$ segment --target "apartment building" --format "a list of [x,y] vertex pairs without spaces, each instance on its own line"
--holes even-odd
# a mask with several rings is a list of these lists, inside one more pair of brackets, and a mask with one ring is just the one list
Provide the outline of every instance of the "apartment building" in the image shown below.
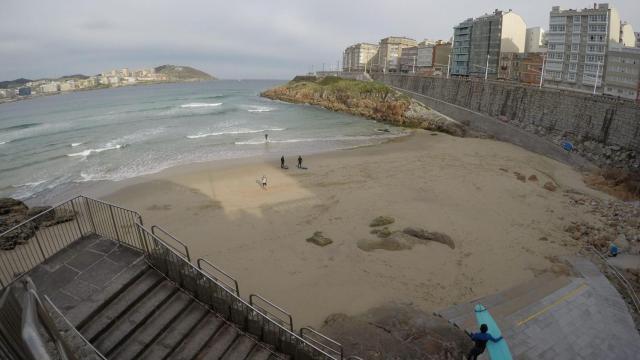
[[640,48],[630,47],[624,47],[622,43],[610,48],[607,56],[604,94],[636,101],[640,101]]
[[636,45],[636,38],[632,25],[624,21],[621,25],[620,30],[620,42],[623,46],[630,47],[635,47]]
[[540,79],[542,74],[543,58],[546,55],[542,52],[529,52],[531,53],[520,54],[521,58],[519,62],[519,81],[523,83],[534,85],[540,85]]
[[435,71],[438,71],[444,74],[449,70],[451,50],[452,46],[451,42],[437,41],[433,48],[433,67]]
[[526,39],[526,24],[522,18],[510,10],[506,11],[495,10],[492,14],[487,14],[474,19],[468,19],[454,27],[454,40],[452,50],[452,74],[467,76],[483,76],[487,73],[492,78],[497,78],[500,56],[505,53],[517,53],[524,52]]
[[525,46],[524,53],[537,53],[546,52],[546,34],[544,30],[540,27],[526,28],[526,35]]
[[399,59],[404,48],[413,47],[417,45],[417,41],[406,37],[395,37],[391,36],[380,40],[377,56],[373,61],[375,70],[383,72],[400,72],[400,66]]
[[545,84],[578,91],[593,92],[602,93],[602,80],[605,76],[606,70],[604,66],[610,44],[618,44],[620,40],[621,26],[620,18],[616,9],[606,4],[594,4],[593,8],[578,10],[571,9],[565,10],[557,6],[553,7],[550,13],[549,28],[547,37],[548,43],[548,49],[544,72]]
[[451,74],[464,76],[468,75],[469,67],[469,61],[471,42],[471,35],[473,24],[473,19],[469,18],[458,25],[454,27],[454,35],[452,48],[451,52],[452,56],[451,63]]
[[343,54],[343,71],[350,72],[361,72],[370,71],[372,64],[372,58],[377,55],[378,49],[378,44],[362,43],[357,43],[346,48]]

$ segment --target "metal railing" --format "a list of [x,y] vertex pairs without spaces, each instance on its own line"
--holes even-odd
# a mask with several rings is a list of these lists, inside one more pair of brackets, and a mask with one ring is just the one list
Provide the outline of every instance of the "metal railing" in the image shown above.
[[150,265],[173,281],[199,301],[227,320],[235,324],[239,329],[257,337],[262,342],[274,346],[276,350],[291,356],[295,359],[334,359],[334,357],[284,326],[238,296],[236,292],[224,285],[204,271],[192,265],[184,255],[178,252],[142,225],[137,224],[143,248],[147,255],[147,260]]
[[71,246],[78,239],[95,234],[101,235],[135,248],[141,248],[135,222],[142,223],[141,215],[136,212],[112,204],[82,196],[79,196],[63,202],[32,217],[0,234],[0,243],[7,247],[14,246],[13,249],[0,251],[0,288],[5,288],[18,279],[27,272],[57,253]]
[[[262,313],[273,320],[278,322],[282,325],[288,326],[289,330],[293,332],[293,319],[291,314],[282,308],[276,305],[272,302],[261,296],[257,294],[251,294],[249,298],[249,304]],[[265,308],[265,306],[261,306],[253,299],[258,299],[263,303],[268,305],[271,308],[276,310],[280,315],[284,315],[285,319],[284,319],[270,311]]]
[[164,241],[166,245],[171,246],[174,250],[182,253],[187,259],[190,263],[191,259],[188,247],[174,236],[162,228],[156,225],[152,225],[154,226],[151,226],[151,232],[157,237],[161,237],[155,232],[158,231],[167,236],[174,242],[180,245],[184,252],[181,252],[181,249],[177,247],[173,246],[168,242]]
[[302,327],[299,331],[300,336],[304,339],[311,342],[316,345],[321,347],[332,353],[336,354],[337,359],[343,359],[344,353],[343,346],[339,343],[310,327]]
[[610,264],[607,260],[595,247],[591,246],[587,246],[586,248],[593,252],[608,268],[615,278],[619,280],[622,285],[625,289],[635,308],[636,313],[640,315],[640,299],[635,291],[633,287],[629,282],[614,266]]
[[[77,360],[67,341],[63,338],[40,298],[32,281],[27,276],[23,281],[22,286],[15,285],[5,290],[0,300],[0,339],[0,355],[6,359],[18,359],[51,360],[53,351],[46,345],[52,341],[55,346],[57,358],[64,360]],[[47,336],[43,336],[39,329],[43,329]],[[17,300],[22,297],[22,301]]]
[[[220,284],[225,286],[229,289],[234,291],[238,297],[239,295],[240,297],[238,281],[233,277],[221,269],[204,259],[200,258],[197,261],[197,267],[204,272],[209,276],[220,283]],[[222,280],[217,276],[212,275],[211,271],[207,270],[206,268],[201,265],[205,264],[209,268],[214,270],[218,273],[222,275],[229,281],[230,280],[233,284],[233,286]]]

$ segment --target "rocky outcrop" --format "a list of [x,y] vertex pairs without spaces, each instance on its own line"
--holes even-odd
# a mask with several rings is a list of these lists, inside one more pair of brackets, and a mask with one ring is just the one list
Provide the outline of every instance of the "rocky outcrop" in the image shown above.
[[466,130],[464,125],[427,107],[403,94],[398,92],[383,84],[378,83],[344,79],[333,77],[326,77],[315,81],[305,80],[292,81],[285,85],[270,89],[261,93],[261,96],[271,99],[295,103],[301,103],[320,106],[335,111],[343,112],[403,127],[418,128],[446,133],[456,136],[465,136]]
[[405,304],[401,305],[392,303],[371,309],[362,314],[354,316],[348,316],[344,314],[332,314],[325,321],[320,331],[343,345],[345,355],[357,354],[363,358],[375,360],[390,359],[415,359],[446,360],[463,358],[472,345],[467,335],[460,329],[450,324],[444,319]]
[[63,208],[59,208],[52,210],[50,206],[38,206],[30,208],[20,200],[9,198],[0,198],[0,234],[1,234],[26,221],[33,218],[33,221],[28,222],[6,234],[0,238],[0,250],[12,250],[18,245],[24,244],[34,236],[39,227],[46,227],[55,225],[74,220],[77,214],[71,209]]
[[[18,200],[10,198],[0,198],[0,234],[14,227],[27,219],[28,207],[22,202]],[[25,243],[34,235],[37,228],[36,223],[30,223],[20,227],[8,233],[0,238],[0,249],[5,250],[9,250],[14,249],[17,245]]]
[[370,224],[369,227],[374,227],[383,226],[391,224],[395,222],[395,218],[388,216],[379,216],[375,218],[374,218]]
[[316,231],[312,236],[306,239],[306,241],[322,247],[326,246],[332,243],[333,243],[333,241],[325,236],[324,235],[321,231]]

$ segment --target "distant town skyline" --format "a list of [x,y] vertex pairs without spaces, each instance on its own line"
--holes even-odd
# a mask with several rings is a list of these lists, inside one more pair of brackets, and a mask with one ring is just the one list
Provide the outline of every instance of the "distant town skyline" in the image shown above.
[[[385,36],[408,36],[420,41],[426,38],[448,40],[453,34],[453,27],[465,19],[498,10],[511,9],[523,17],[528,27],[540,26],[546,29],[552,5],[576,9],[594,6],[592,1],[502,1],[481,2],[464,0],[456,2],[402,1],[390,7],[388,2],[360,1],[249,1],[235,2],[181,1],[128,2],[119,0],[99,3],[76,0],[61,2],[5,0],[0,15],[0,80],[10,80],[22,77],[34,79],[80,73],[94,75],[113,68],[141,68],[168,63],[193,66],[220,78],[261,78],[286,79],[296,74],[306,72],[314,65],[316,70],[324,64],[329,69],[342,59],[342,50],[356,42],[377,42]],[[618,9],[623,21],[629,21],[636,31],[640,31],[640,0],[620,0],[609,3]]]

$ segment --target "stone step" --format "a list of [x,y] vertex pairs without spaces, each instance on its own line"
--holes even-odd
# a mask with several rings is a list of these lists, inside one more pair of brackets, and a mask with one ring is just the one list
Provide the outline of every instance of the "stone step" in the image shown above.
[[225,323],[222,319],[210,313],[203,318],[196,326],[182,343],[169,357],[171,360],[188,360],[193,359],[214,335]]
[[155,271],[147,271],[133,283],[132,283],[121,293],[110,302],[105,305],[102,310],[93,317],[90,322],[84,324],[86,325],[80,328],[81,333],[90,341],[93,341],[109,328],[133,306],[135,305],[157,286],[164,279]]
[[209,312],[204,306],[197,302],[192,302],[190,306],[175,320],[153,344],[150,345],[147,349],[139,358],[152,360],[163,359],[167,358],[183,341],[189,334],[193,335],[192,331]]
[[208,342],[204,348],[199,353],[195,359],[201,360],[210,359],[219,359],[227,350],[235,340],[238,335],[238,331],[229,324],[225,324]]
[[149,347],[153,345],[158,338],[163,335],[168,328],[173,324],[179,323],[184,313],[193,302],[193,299],[179,290],[171,299],[155,310],[151,318],[149,319],[136,329],[135,333],[128,337],[126,341],[116,349],[112,350],[109,354],[109,359],[124,360],[138,359],[143,352]]
[[245,359],[256,345],[257,345],[255,340],[246,335],[242,335],[237,337],[233,344],[232,344],[224,354],[221,360],[232,360]]
[[158,308],[175,294],[177,290],[171,282],[163,281],[151,292],[125,313],[110,329],[105,332],[93,343],[104,355],[109,355],[119,345],[124,342],[157,311]]
[[249,360],[265,360],[269,359],[272,354],[273,353],[263,346],[259,345],[256,345],[249,354],[246,359]]
[[88,322],[93,320],[104,308],[123,293],[150,269],[142,258],[126,268],[102,291],[92,295],[89,299],[80,303],[65,314],[67,318],[75,327],[79,329],[85,326]]

